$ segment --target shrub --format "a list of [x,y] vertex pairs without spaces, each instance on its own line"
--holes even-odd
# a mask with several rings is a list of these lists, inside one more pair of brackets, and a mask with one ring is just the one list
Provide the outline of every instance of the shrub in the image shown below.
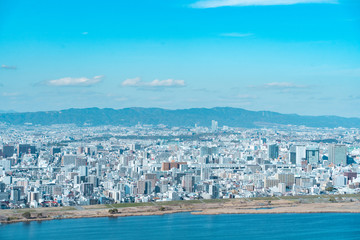
[[118,213],[118,209],[110,209],[107,211],[111,214],[117,214]]
[[29,212],[24,212],[22,215],[24,218],[29,219],[31,218],[31,213]]

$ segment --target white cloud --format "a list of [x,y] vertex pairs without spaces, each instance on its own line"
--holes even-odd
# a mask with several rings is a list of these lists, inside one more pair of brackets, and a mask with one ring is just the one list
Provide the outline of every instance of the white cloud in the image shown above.
[[82,32],[82,35],[88,35],[88,32]]
[[122,82],[122,86],[137,86],[141,83],[141,79],[138,77],[136,78],[130,79],[126,79],[126,80]]
[[185,84],[184,80],[176,80],[172,79],[162,80],[158,80],[156,79],[149,83],[148,82],[148,86],[157,87],[166,87],[181,86],[185,86]]
[[289,82],[270,82],[272,83],[267,83],[263,85],[262,86],[266,88],[276,88],[280,89],[289,88],[304,88],[308,87],[304,85],[299,85]]
[[234,32],[232,33],[224,33],[220,34],[220,36],[229,37],[241,37],[239,38],[243,37],[247,37],[255,35],[252,33],[238,33]]
[[44,84],[51,86],[88,86],[93,85],[100,82],[102,80],[103,76],[95,76],[95,77],[88,79],[90,78],[83,77],[77,78],[67,77],[53,80],[45,81]]
[[2,64],[4,65],[1,65],[1,68],[11,70],[15,70],[18,68],[16,66],[12,66],[6,65]]
[[138,77],[136,78],[130,79],[126,79],[126,80],[122,82],[122,86],[127,87],[181,87],[185,86],[185,81],[183,80],[176,80],[172,79],[160,80],[156,79],[150,82],[145,82],[141,80],[142,79]]
[[334,4],[338,3],[338,0],[203,0],[194,3],[190,5],[190,7],[195,8],[213,8],[231,6],[260,6],[281,5],[288,5],[312,3],[323,3]]

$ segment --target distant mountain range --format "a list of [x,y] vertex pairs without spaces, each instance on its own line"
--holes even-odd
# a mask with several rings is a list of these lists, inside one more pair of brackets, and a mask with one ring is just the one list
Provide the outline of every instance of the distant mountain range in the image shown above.
[[12,110],[0,110],[0,113],[16,113],[16,111]]
[[105,125],[110,125],[133,126],[139,123],[156,125],[160,124],[164,124],[168,126],[193,126],[197,124],[201,126],[211,126],[211,120],[215,120],[219,122],[219,126],[225,125],[235,127],[243,127],[248,128],[264,126],[285,125],[302,125],[310,127],[327,127],[332,128],[336,127],[355,128],[360,128],[360,118],[348,118],[333,116],[302,116],[294,114],[283,114],[267,111],[251,111],[239,108],[220,107],[214,108],[198,108],[171,110],[156,108],[135,108],[113,109],[109,108],[101,109],[97,108],[75,109],[70,109],[59,111],[50,111],[18,113],[0,113],[0,122],[3,122],[15,125],[21,125],[31,123],[35,125],[70,124],[82,125],[87,124],[94,126]]

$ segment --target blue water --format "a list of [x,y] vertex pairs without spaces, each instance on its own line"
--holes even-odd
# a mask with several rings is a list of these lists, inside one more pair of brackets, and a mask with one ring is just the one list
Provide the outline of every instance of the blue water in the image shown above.
[[284,239],[288,240],[299,239],[360,239],[360,214],[345,214],[339,213],[333,214],[329,213],[321,214],[265,214],[243,215],[192,215],[188,213],[182,213],[159,216],[145,216],[110,218],[102,218],[74,219],[0,225],[0,240],[33,239],[49,239],[53,240],[84,239],[88,240],[119,239],[138,240],[142,239],[146,240],[159,239],[180,239],[184,240],[191,239],[203,240],[226,239]]

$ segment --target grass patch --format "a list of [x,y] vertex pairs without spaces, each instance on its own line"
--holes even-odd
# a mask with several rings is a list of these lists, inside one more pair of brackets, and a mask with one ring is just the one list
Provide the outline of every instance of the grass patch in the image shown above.
[[112,208],[109,204],[103,205],[105,204],[100,204],[98,205],[94,205],[80,206],[83,208],[87,210],[96,209],[103,209]]
[[68,206],[70,207],[66,207],[50,208],[40,208],[45,210],[48,211],[72,211],[77,209],[74,207],[72,207]]
[[188,205],[206,203],[220,203],[230,201],[230,199],[203,199],[201,200],[186,200],[172,201],[156,202],[136,203],[122,203],[112,204],[98,205],[102,207],[98,207],[101,208],[121,208],[132,207],[151,206],[157,206],[155,205],[164,206],[171,206]]
[[280,199],[277,197],[254,197],[252,198],[247,198],[250,200],[265,200],[270,201],[268,200],[272,201],[275,201]]
[[234,199],[205,199],[201,201],[204,201],[202,202],[209,203],[219,203],[228,202]]
[[131,207],[148,206],[154,206],[154,204],[150,202],[146,203],[126,203],[110,204],[106,204],[104,205],[108,208],[122,208]]
[[13,210],[17,213],[22,213],[27,212],[34,213],[38,211],[34,209],[24,208],[26,209],[19,209]]
[[203,204],[201,203],[220,203],[230,201],[230,199],[203,199],[199,200],[187,200],[173,201],[155,202],[159,205],[175,206],[182,205]]

